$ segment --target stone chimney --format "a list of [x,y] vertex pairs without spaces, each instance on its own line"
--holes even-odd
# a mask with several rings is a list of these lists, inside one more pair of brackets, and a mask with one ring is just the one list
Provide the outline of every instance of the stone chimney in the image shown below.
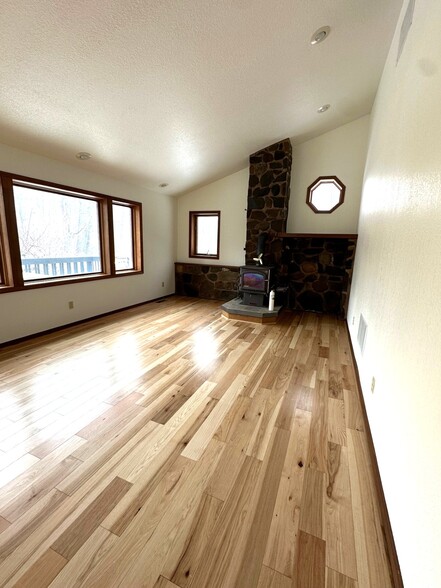
[[276,238],[276,233],[286,232],[286,227],[288,212],[292,158],[292,148],[289,138],[254,153],[250,157],[250,170],[247,209],[247,229],[245,255],[246,264],[253,263],[252,258],[256,257],[258,237],[262,233],[267,233],[266,250],[263,259],[264,263],[272,263],[274,253],[272,245]]

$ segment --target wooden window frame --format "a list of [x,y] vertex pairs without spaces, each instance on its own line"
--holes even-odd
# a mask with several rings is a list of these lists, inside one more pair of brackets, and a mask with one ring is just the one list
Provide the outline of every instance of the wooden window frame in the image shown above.
[[[307,189],[306,202],[309,207],[317,214],[329,214],[333,212],[338,208],[344,203],[346,186],[343,183],[337,176],[319,176]],[[329,183],[332,182],[340,189],[340,195],[338,203],[333,207],[329,210],[319,210],[312,202],[313,193],[314,189],[318,187],[322,183]]]
[[[119,277],[129,275],[143,274],[142,215],[142,204],[132,200],[111,196],[25,176],[0,171],[0,293],[26,290],[30,289]],[[96,201],[98,205],[99,231],[101,262],[101,271],[96,273],[44,278],[40,280],[24,281],[23,276],[13,190],[14,184],[67,196]],[[132,211],[133,243],[133,251],[134,269],[115,271],[112,203],[130,207]]]
[[[133,238],[132,242],[133,268],[129,269],[115,270],[116,275],[122,275],[128,273],[132,273],[137,270],[137,268],[141,266],[142,262],[142,222],[141,209],[133,203],[113,198],[111,204],[124,207],[132,209],[131,210],[132,234]],[[112,210],[112,235],[114,235],[113,228],[113,207]],[[115,259],[115,255],[113,253],[113,259]]]
[[[219,259],[220,255],[220,239],[221,217],[221,211],[217,210],[218,211],[189,211],[189,258],[208,259]],[[216,217],[218,221],[217,246],[217,252],[215,255],[205,254],[197,254],[197,220],[201,217],[210,217]]]

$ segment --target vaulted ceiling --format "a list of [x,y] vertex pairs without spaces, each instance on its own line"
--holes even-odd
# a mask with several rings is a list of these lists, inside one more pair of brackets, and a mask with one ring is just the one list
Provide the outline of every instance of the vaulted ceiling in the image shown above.
[[[402,0],[109,0],[1,0],[0,15],[0,142],[159,191],[158,184],[167,183],[166,193],[176,194],[233,172],[246,166],[249,154],[287,136],[295,143],[310,138],[370,112],[401,6]],[[309,43],[313,31],[326,24],[332,29],[326,42],[313,46]],[[79,151],[91,152],[92,159],[81,163],[74,156]],[[317,108],[326,103],[332,106],[327,112],[318,115]]]

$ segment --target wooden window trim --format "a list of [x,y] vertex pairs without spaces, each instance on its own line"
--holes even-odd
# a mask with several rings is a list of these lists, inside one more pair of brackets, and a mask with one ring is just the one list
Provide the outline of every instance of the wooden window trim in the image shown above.
[[[319,214],[329,214],[333,212],[338,208],[344,203],[346,187],[340,179],[336,176],[320,176],[307,188],[306,201],[307,205],[312,209],[314,213]],[[339,202],[333,207],[329,210],[319,210],[312,202],[312,193],[315,188],[323,181],[328,181],[331,180],[340,188],[340,195]]]
[[[140,208],[131,203],[116,199],[112,199],[112,204],[127,207],[131,209],[132,233],[133,239],[132,243],[133,269],[115,270],[115,274],[119,275],[136,272],[143,272],[142,243],[142,217]],[[112,249],[113,247],[111,258],[114,264],[115,254],[113,246],[113,239],[112,242]],[[113,210],[112,213],[112,234],[113,236]]]
[[[217,210],[218,211],[189,211],[189,258],[210,259],[219,259],[220,255],[220,239],[221,217],[221,211]],[[218,221],[217,246],[217,255],[199,254],[196,252],[197,242],[197,219],[204,216],[213,216],[217,217]]]
[[[84,282],[142,274],[143,266],[142,203],[125,198],[115,197],[92,191],[82,189],[11,173],[0,171],[0,294],[5,293]],[[14,184],[22,185],[28,188],[53,192],[71,197],[75,197],[92,200],[98,202],[98,210],[101,258],[102,264],[101,272],[97,273],[75,275],[63,277],[54,277],[24,282],[22,274],[18,231],[17,227],[13,189]],[[133,242],[134,256],[134,269],[116,271],[114,261],[113,226],[112,207],[113,203],[131,207],[132,211]]]
[[10,254],[8,234],[6,219],[6,212],[4,204],[2,183],[0,181],[0,290],[8,287],[8,284],[12,284],[12,268],[10,262]]

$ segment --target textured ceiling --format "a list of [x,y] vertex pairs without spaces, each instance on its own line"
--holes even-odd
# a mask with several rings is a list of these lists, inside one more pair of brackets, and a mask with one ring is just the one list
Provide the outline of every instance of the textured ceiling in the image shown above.
[[[165,192],[175,194],[244,168],[251,153],[282,138],[291,137],[294,143],[318,135],[370,112],[401,5],[401,0],[98,0],[1,0],[0,12],[0,142],[157,190],[160,182],[170,183]],[[332,27],[329,39],[316,47],[308,44],[312,33],[324,24]],[[81,163],[73,157],[79,151],[90,151],[94,159]],[[333,107],[321,116],[315,110],[326,102]]]

